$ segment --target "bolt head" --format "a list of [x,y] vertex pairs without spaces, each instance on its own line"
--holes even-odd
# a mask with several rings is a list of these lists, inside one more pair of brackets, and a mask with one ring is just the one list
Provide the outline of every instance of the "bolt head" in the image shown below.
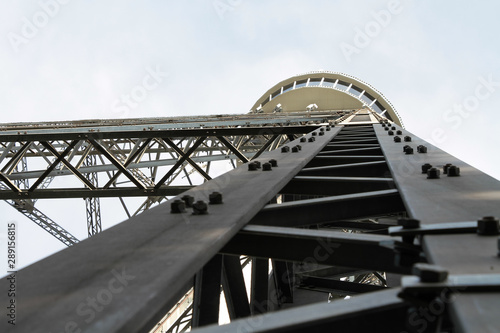
[[281,152],[284,153],[288,152],[290,151],[290,147],[289,146],[285,146],[281,148]]
[[390,130],[389,132],[388,130],[388,135],[390,136],[394,135],[394,132]]
[[401,138],[399,136],[395,136],[394,138],[394,142],[398,142],[397,143],[401,142]]
[[249,164],[248,162],[248,169],[249,171],[253,171],[257,170],[257,166],[254,162],[250,162]]
[[398,225],[400,225],[404,228],[402,229],[412,229],[419,228],[420,226],[420,220],[408,218],[404,218],[406,219],[398,219]]
[[296,147],[297,147],[299,151],[303,148],[302,147],[301,145],[296,145]]
[[440,170],[436,168],[432,167],[427,172],[427,179],[436,179],[440,178]]
[[253,161],[253,162],[256,166],[257,168],[261,168],[261,162],[257,161]]
[[209,203],[212,204],[221,204],[223,203],[222,198],[222,194],[219,192],[212,192],[209,196]]
[[411,142],[412,140],[413,139],[409,136],[405,136],[404,139],[405,142]]
[[420,277],[420,281],[426,283],[437,283],[442,282],[446,280],[448,276],[448,271],[441,266],[433,265],[422,263],[416,263],[412,268],[412,274]]
[[321,132],[319,132],[320,137],[321,136],[325,134],[322,130]]
[[262,166],[262,170],[265,171],[271,171],[272,169],[271,163],[266,162],[266,164],[265,162]]
[[194,202],[194,197],[190,195],[184,195],[181,199],[183,200],[187,208],[188,207],[192,207],[192,206]]
[[269,163],[270,163],[272,167],[277,167],[278,165],[277,160],[273,159],[271,159],[270,161],[269,159]]
[[478,219],[477,231],[478,235],[496,235],[500,234],[499,229],[499,220],[496,218],[492,216],[486,216],[479,220]]
[[316,132],[312,132],[311,134],[312,136],[316,136],[318,134]]
[[391,127],[392,130],[396,130],[396,127],[394,126]]
[[422,173],[426,174],[428,170],[432,168],[432,165],[428,163],[424,163],[426,164],[423,164],[421,168],[422,172]]
[[419,145],[417,148],[418,153],[427,153],[427,147],[423,145]]
[[398,135],[402,135],[402,131],[401,130],[397,130],[396,133]]
[[443,168],[443,173],[446,174],[447,174],[449,167],[453,165],[450,163],[448,163],[444,165]]
[[384,130],[388,131],[389,129],[389,127],[384,127]]
[[404,149],[405,154],[413,154],[414,151],[413,148],[408,146],[405,150]]
[[449,165],[448,171],[447,173],[448,177],[455,177],[460,176],[460,168],[456,166],[452,165],[450,167]]
[[207,214],[208,212],[208,206],[206,202],[201,200],[197,201],[193,204],[193,215],[200,215]]
[[313,137],[311,137],[307,140],[310,142],[314,142],[315,140],[315,138]]
[[299,150],[297,146],[293,146],[295,147],[292,147],[292,153],[297,153]]
[[185,212],[185,210],[186,206],[184,201],[179,199],[175,199],[171,204],[171,213],[180,213]]
[[304,137],[301,137],[300,140],[300,142],[305,142],[308,140]]

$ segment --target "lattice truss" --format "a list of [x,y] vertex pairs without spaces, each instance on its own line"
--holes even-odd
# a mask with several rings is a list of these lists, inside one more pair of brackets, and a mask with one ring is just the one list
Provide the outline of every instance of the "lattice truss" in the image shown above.
[[[312,129],[310,125],[335,119],[349,112],[345,111],[330,112],[308,112],[283,115],[248,115],[205,117],[86,121],[30,124],[7,124],[0,127],[0,197],[45,230],[68,246],[77,243],[78,239],[38,209],[35,204],[38,199],[75,198],[85,198],[88,234],[92,236],[102,230],[100,197],[117,197],[127,217],[134,216],[161,202],[166,198],[178,194],[219,174],[257,157]],[[132,200],[126,202],[125,197],[143,197],[142,201]]]

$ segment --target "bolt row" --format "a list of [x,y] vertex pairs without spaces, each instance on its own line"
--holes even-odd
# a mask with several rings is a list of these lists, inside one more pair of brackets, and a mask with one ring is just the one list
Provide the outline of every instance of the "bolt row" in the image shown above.
[[[174,200],[171,204],[171,213],[182,213],[186,212],[186,208],[188,207],[193,209],[192,215],[202,215],[208,213],[208,205],[205,201],[201,200],[195,201],[194,197],[190,195],[185,195],[179,199]],[[209,196],[209,204],[214,205],[223,203],[222,196],[221,192],[212,192]]]

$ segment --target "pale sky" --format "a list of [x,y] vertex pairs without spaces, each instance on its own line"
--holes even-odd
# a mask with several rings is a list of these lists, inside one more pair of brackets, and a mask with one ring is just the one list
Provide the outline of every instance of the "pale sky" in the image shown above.
[[[347,73],[369,83],[384,94],[397,110],[408,130],[500,180],[499,134],[500,76],[500,44],[498,40],[500,3],[493,1],[363,1],[301,0],[289,1],[209,0],[177,1],[114,1],[42,0],[38,1],[5,1],[0,4],[0,106],[3,122],[31,122],[99,118],[175,116],[248,112],[256,100],[274,84],[293,75],[319,70]],[[4,242],[8,222],[16,220],[18,227],[18,260],[21,267],[66,247],[2,201],[0,233]],[[86,238],[85,212],[83,199],[68,209],[68,201],[61,200],[48,204],[40,202],[43,211],[80,239]],[[130,93],[153,71],[157,80],[147,82],[147,95],[140,101],[123,101],[122,96]],[[108,227],[122,220],[123,216],[103,211],[103,226]]]

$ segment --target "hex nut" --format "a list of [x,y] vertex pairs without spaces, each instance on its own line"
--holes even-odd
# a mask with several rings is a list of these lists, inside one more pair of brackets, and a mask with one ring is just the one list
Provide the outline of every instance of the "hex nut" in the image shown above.
[[417,152],[420,153],[427,153],[427,147],[423,145],[419,145],[417,148]]
[[436,168],[432,167],[427,172],[427,179],[439,179],[440,177],[440,170]]
[[446,163],[448,164],[443,165],[443,173],[446,174],[448,173],[448,168],[453,165],[450,163]]
[[302,151],[302,146],[300,145],[296,145],[296,146],[300,152],[301,149]]
[[385,132],[386,131],[389,131],[389,127],[384,127]]
[[448,275],[448,271],[441,266],[433,265],[422,263],[416,263],[412,268],[412,274],[419,277],[421,282],[428,283],[436,283],[443,282],[447,279]]
[[300,142],[305,142],[308,140],[304,137],[301,137],[300,140]]
[[171,204],[171,213],[175,213],[173,214],[185,212],[185,210],[186,206],[184,201],[179,199],[175,199]]
[[292,153],[297,153],[299,150],[297,146],[293,146],[295,147],[292,147]]
[[262,168],[263,171],[272,171],[272,167],[270,163],[266,162],[267,163],[263,163]]
[[208,212],[208,206],[206,202],[201,200],[197,200],[193,205],[193,215],[200,215],[207,214]]
[[288,152],[290,151],[290,147],[288,146],[284,146],[281,148],[281,152],[284,153]]
[[405,145],[404,147],[403,145],[403,152],[405,152],[407,148],[411,148],[410,147],[409,145]]
[[412,140],[413,139],[409,136],[405,136],[404,139],[405,142],[411,142]]
[[413,154],[414,151],[412,147],[409,146],[404,150],[405,154],[410,155],[408,154]]
[[426,163],[422,165],[421,169],[423,174],[426,174],[428,170],[432,168],[432,165],[428,163]]
[[272,167],[277,167],[278,165],[277,160],[273,159],[271,159],[270,161],[269,159],[269,163],[270,163]]
[[248,162],[248,169],[249,171],[253,171],[257,170],[257,166],[254,162],[250,162],[249,164]]
[[398,135],[402,135],[402,131],[401,130],[397,130],[396,133]]
[[395,136],[394,138],[394,142],[398,143],[401,142],[401,138],[399,136]]
[[320,131],[319,134],[321,136],[325,134],[323,131]]
[[209,196],[209,203],[212,204],[222,204],[223,202],[222,198],[222,194],[219,192],[212,192]]
[[396,130],[396,127],[394,126],[391,127],[392,130]]
[[394,135],[394,133],[391,129],[389,132],[388,130],[388,135],[390,136]]
[[190,195],[185,195],[182,197],[181,198],[184,202],[187,208],[188,207],[192,207],[192,206],[194,202],[194,197]]
[[460,176],[460,168],[454,165],[450,165],[452,166],[449,166],[447,175],[449,176],[447,177],[456,177]]
[[312,136],[316,136],[318,134],[316,132],[312,132],[311,134]]
[[477,230],[477,234],[486,236],[491,235],[496,235],[500,234],[499,229],[499,220],[496,218],[492,216],[486,216],[479,220],[478,221]]
[[259,170],[261,167],[261,162],[259,161],[253,161],[253,162],[256,166]]
[[314,142],[315,140],[315,138],[314,137],[310,137],[308,140],[308,142]]

